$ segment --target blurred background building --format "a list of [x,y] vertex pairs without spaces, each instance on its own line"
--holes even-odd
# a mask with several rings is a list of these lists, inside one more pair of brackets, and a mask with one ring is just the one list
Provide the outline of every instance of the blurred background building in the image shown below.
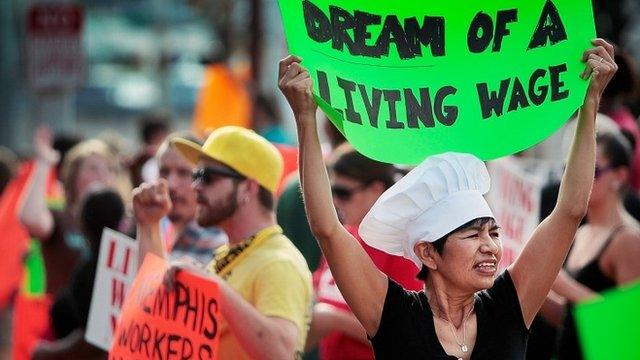
[[[136,148],[138,122],[143,114],[160,112],[171,117],[174,129],[189,128],[198,111],[218,111],[198,108],[197,104],[200,90],[204,83],[221,73],[207,75],[206,68],[212,64],[221,64],[243,90],[249,104],[258,98],[257,109],[243,110],[252,127],[267,127],[280,123],[281,127],[275,137],[287,143],[292,137],[292,124],[283,102],[276,89],[277,62],[286,52],[277,0],[46,0],[2,0],[0,4],[0,144],[21,152],[30,147],[31,133],[39,122],[47,122],[57,131],[75,132],[90,137],[107,130],[117,134],[128,148]],[[605,1],[594,0],[599,35],[622,44],[640,64],[640,0]],[[241,102],[236,106],[242,108],[247,104]]]
[[277,1],[245,0],[119,0],[47,1],[3,0],[0,4],[0,144],[19,151],[30,148],[31,133],[38,123],[46,122],[55,130],[94,136],[106,130],[119,134],[127,145],[136,147],[138,120],[145,114],[158,112],[170,116],[175,129],[191,127],[199,92],[206,79],[206,68],[214,64],[222,64],[239,84],[245,88],[250,100],[259,95],[271,101],[276,98],[276,62],[286,53]]

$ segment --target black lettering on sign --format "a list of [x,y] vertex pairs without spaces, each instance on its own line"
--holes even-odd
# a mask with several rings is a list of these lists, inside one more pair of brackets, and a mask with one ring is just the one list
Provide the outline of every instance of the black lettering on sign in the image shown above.
[[167,335],[163,332],[159,332],[158,328],[154,329],[153,354],[152,358],[156,359],[156,354],[158,359],[163,359],[163,353],[161,350],[161,345],[166,336]]
[[379,25],[381,22],[381,16],[357,10],[354,13],[355,22],[354,37],[354,47],[353,55],[362,55],[370,57],[379,57],[380,55],[378,49],[375,45],[367,45],[367,41],[371,39],[372,33],[366,28],[370,25]]
[[148,324],[145,323],[142,327],[140,343],[141,348],[144,343],[144,348],[146,356],[149,357],[149,342],[151,339],[151,330]]
[[542,13],[528,47],[529,50],[540,47],[546,46],[549,42],[554,45],[562,41],[567,40],[567,34],[564,26],[557,9],[553,2],[551,0],[547,0],[542,11]]
[[313,40],[317,42],[322,43],[329,41],[332,37],[331,28],[331,23],[327,16],[314,4],[309,1],[303,1],[303,13],[308,36]]
[[182,344],[180,351],[181,356],[179,360],[187,360],[192,359],[193,353],[193,345],[190,339],[188,338],[184,338]]
[[345,110],[346,114],[345,118],[349,121],[358,124],[362,124],[361,115],[355,111],[353,101],[352,94],[355,90],[355,83],[351,81],[338,77],[337,80],[338,85],[343,89],[345,95],[346,105],[347,106]]
[[435,113],[436,117],[440,123],[446,126],[451,126],[457,120],[458,114],[458,107],[449,105],[443,106],[445,98],[451,95],[455,95],[457,91],[456,87],[450,86],[446,86],[438,90],[436,94],[435,103]]
[[382,92],[380,89],[372,88],[372,93],[370,98],[368,94],[365,86],[359,83],[358,87],[369,119],[369,121],[372,127],[377,128],[378,126],[378,119],[380,107]]
[[507,10],[500,10],[497,12],[496,25],[494,30],[493,20],[490,15],[481,11],[476,14],[472,21],[467,34],[467,41],[468,49],[474,53],[480,53],[486,50],[493,41],[492,52],[497,52],[501,50],[502,42],[505,36],[510,34],[507,24],[517,21],[517,9],[509,9]]
[[403,28],[395,15],[390,15],[386,17],[381,33],[376,43],[376,46],[382,55],[387,55],[389,52],[389,47],[392,42],[395,43],[400,59],[407,59],[412,58],[415,56],[410,47],[409,42]]
[[404,97],[408,128],[418,128],[418,120],[427,128],[431,128],[435,126],[432,109],[431,101],[429,92],[429,88],[419,88],[420,100],[417,99],[411,89],[405,88],[404,91]]
[[530,80],[529,85],[528,93],[531,101],[534,105],[541,105],[544,101],[548,93],[549,87],[548,85],[541,85],[537,87],[538,92],[536,92],[536,86],[539,79],[543,78],[546,74],[546,70],[542,69],[536,69],[533,73]]
[[389,111],[389,118],[385,125],[389,129],[400,129],[404,128],[404,123],[397,122],[396,102],[400,100],[400,90],[383,90],[383,96],[388,105]]
[[185,327],[190,327],[194,332],[196,329],[196,325],[198,321],[198,289],[192,289],[188,287],[180,281],[176,281],[174,290],[175,298],[173,317],[173,321],[178,321],[178,316],[181,311],[183,312],[182,323]]
[[178,354],[177,349],[176,349],[172,346],[181,339],[181,336],[180,336],[176,334],[169,334],[167,337],[167,348],[166,355],[167,353],[167,358],[172,358],[172,355],[176,355]]
[[353,54],[355,49],[355,44],[348,32],[351,29],[355,28],[355,21],[353,16],[345,10],[337,6],[329,6],[333,37],[332,38],[332,48],[341,51],[346,43],[349,52]]
[[208,345],[206,344],[202,344],[199,349],[198,352],[198,360],[212,360],[213,358],[213,352],[212,348]]
[[[205,312],[204,310],[205,308],[205,301],[206,303],[205,294],[201,292],[200,291],[200,296],[198,296],[198,304],[199,309],[202,309],[198,312],[200,313],[199,320],[199,326],[197,326],[198,332],[201,333],[203,332],[203,328],[204,324],[203,325]],[[196,321],[194,321],[194,326],[193,328],[195,331],[196,327]]]
[[508,10],[502,10],[498,11],[497,15],[497,19],[493,46],[492,51],[497,52],[501,50],[502,41],[505,36],[511,34],[507,27],[507,24],[517,21],[517,9],[510,9]]
[[525,108],[529,106],[529,103],[523,86],[519,78],[515,77],[513,81],[513,85],[511,94],[511,98],[509,103],[508,112],[514,111],[520,108]]
[[444,17],[438,17],[424,16],[422,26],[420,26],[416,17],[413,17],[405,19],[405,29],[407,36],[408,43],[414,55],[422,56],[422,46],[430,47],[432,57],[433,56],[445,56],[445,26]]
[[317,72],[318,84],[319,94],[322,99],[329,104],[331,104],[331,100],[330,89],[328,83],[327,76],[326,72],[318,70]]
[[[381,89],[341,78],[337,76],[331,79],[343,90],[346,107],[343,111],[346,115],[344,119],[350,122],[361,125],[369,125],[374,128],[382,126],[387,129],[403,129],[434,128],[436,120],[441,124],[447,126],[453,125],[458,118],[459,110],[457,106],[447,104],[447,100],[457,93],[457,89],[452,86],[444,86],[436,90],[428,87],[413,89],[408,88],[400,89]],[[398,107],[403,107],[405,111],[406,123],[398,118]],[[323,83],[329,88],[329,80],[326,74],[318,71],[319,78],[323,78]],[[388,117],[381,109],[383,100],[388,110]],[[361,118],[365,112],[369,120],[368,124]],[[364,112],[360,107],[356,109],[355,104],[360,105],[360,99],[364,107]]]
[[154,307],[152,315],[157,316],[163,317],[165,319],[170,319],[170,298],[169,300],[170,294],[165,290],[164,286],[155,292]]
[[139,346],[141,335],[141,330],[140,326],[136,323],[135,322],[131,324],[129,333],[129,337],[130,341],[129,344],[129,348],[130,352],[136,352]]
[[490,118],[492,113],[494,113],[498,116],[502,116],[503,112],[504,101],[509,87],[510,79],[505,79],[500,81],[500,86],[498,91],[489,91],[487,83],[480,83],[476,85],[477,89],[482,112],[483,119]]
[[202,334],[208,339],[210,340],[214,339],[217,333],[218,329],[218,323],[215,314],[218,309],[218,304],[216,299],[210,298],[208,302],[207,309],[207,314],[209,319],[211,323],[211,327],[209,328],[205,327]]
[[[546,84],[540,85],[540,80],[546,76],[547,70],[541,69],[537,69],[530,75],[526,86],[518,77],[505,79],[500,82],[499,91],[489,90],[488,83],[482,83],[476,84],[483,119],[490,118],[494,112],[497,117],[503,115],[504,104],[508,94],[509,98],[508,112],[514,111],[523,108],[529,107],[531,102],[536,105],[540,105],[546,100],[550,90],[550,101],[554,102],[565,99],[569,96],[569,90],[563,88],[565,84],[560,78],[561,74],[567,71],[566,63],[548,67],[549,77],[549,85]],[[528,91],[524,90],[528,87]]]
[[[429,47],[433,56],[443,56],[445,52],[445,26],[444,17],[423,16],[420,23],[419,19],[415,17],[400,19],[395,15],[382,16],[357,10],[352,13],[338,6],[333,5],[328,7],[328,15],[317,6],[308,0],[302,0],[302,7],[306,31],[310,39],[319,43],[324,43],[330,40],[332,48],[339,51],[344,51],[345,47],[351,55],[377,58],[389,55],[390,45],[394,43],[400,59],[410,59],[423,54],[423,47]],[[373,26],[377,27],[383,24],[377,39],[372,39],[372,34],[368,27]]]
[[569,90],[567,89],[564,90],[560,89],[564,86],[564,82],[560,80],[560,75],[568,70],[565,62],[565,64],[554,66],[550,66],[549,69],[551,80],[551,100],[555,101],[567,98],[569,95]]
[[487,14],[481,11],[480,10],[473,19],[469,28],[467,38],[468,49],[474,53],[482,53],[490,45],[493,35],[493,22],[491,17]]

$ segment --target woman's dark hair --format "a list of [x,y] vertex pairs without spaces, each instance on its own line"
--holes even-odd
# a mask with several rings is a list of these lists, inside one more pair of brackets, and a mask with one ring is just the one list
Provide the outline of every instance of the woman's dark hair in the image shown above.
[[604,90],[603,97],[611,99],[618,97],[623,99],[628,98],[632,98],[637,94],[638,88],[638,81],[639,79],[635,63],[631,55],[620,47],[616,45],[615,54],[615,61],[618,66],[618,68],[614,76]]
[[119,194],[113,190],[109,189],[99,189],[88,194],[82,203],[80,213],[80,220],[83,233],[92,250],[92,255],[97,255],[100,245],[100,241],[103,230],[106,227],[117,230],[125,212],[124,204]]
[[384,183],[385,189],[391,187],[404,173],[394,165],[380,162],[371,159],[364,156],[345,143],[336,150],[336,159],[332,165],[332,169],[336,174],[350,178],[361,182],[364,184],[370,184],[376,181]]
[[597,145],[601,150],[608,161],[611,168],[627,167],[627,168],[631,166],[633,151],[631,143],[625,136],[608,132],[600,134],[596,137]]
[[[456,232],[463,231],[469,228],[474,227],[483,227],[487,224],[496,220],[490,217],[481,217],[470,221],[464,224],[432,243],[432,245],[438,254],[442,254],[444,249],[445,243],[449,236]],[[422,281],[426,281],[428,273],[428,268],[423,264],[420,271],[416,276],[416,278]]]
[[140,120],[139,127],[139,131],[141,139],[145,144],[150,144],[158,134],[168,133],[170,129],[169,123],[171,122],[170,118],[167,114],[161,113],[150,113],[144,115]]

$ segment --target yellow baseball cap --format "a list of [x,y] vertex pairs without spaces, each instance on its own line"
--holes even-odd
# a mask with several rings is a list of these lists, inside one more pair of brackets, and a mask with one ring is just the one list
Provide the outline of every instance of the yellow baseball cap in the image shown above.
[[275,146],[253,131],[242,127],[234,126],[224,126],[213,131],[202,146],[188,140],[180,138],[171,139],[171,145],[190,162],[196,164],[201,157],[205,156],[220,162],[228,166],[245,177],[252,179],[271,192],[275,193],[283,172],[284,164],[282,156]]

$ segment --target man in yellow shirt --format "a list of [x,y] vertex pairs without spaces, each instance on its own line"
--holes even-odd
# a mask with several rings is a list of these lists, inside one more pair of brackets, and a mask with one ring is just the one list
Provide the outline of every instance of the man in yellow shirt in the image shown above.
[[[223,319],[220,329],[220,340],[218,355],[219,359],[292,359],[301,357],[310,321],[312,296],[311,275],[303,257],[277,225],[273,208],[275,191],[283,170],[282,157],[274,146],[251,130],[230,126],[216,129],[202,146],[183,139],[172,139],[172,145],[192,163],[197,164],[192,185],[196,191],[198,204],[196,218],[200,226],[218,226],[226,232],[229,238],[229,246],[218,250],[206,276],[219,284],[221,295],[221,311]],[[164,250],[161,245],[158,222],[171,206],[165,181],[154,184],[145,184],[134,190],[134,210],[138,226],[138,237],[146,237],[151,246],[148,251],[162,256]]]

